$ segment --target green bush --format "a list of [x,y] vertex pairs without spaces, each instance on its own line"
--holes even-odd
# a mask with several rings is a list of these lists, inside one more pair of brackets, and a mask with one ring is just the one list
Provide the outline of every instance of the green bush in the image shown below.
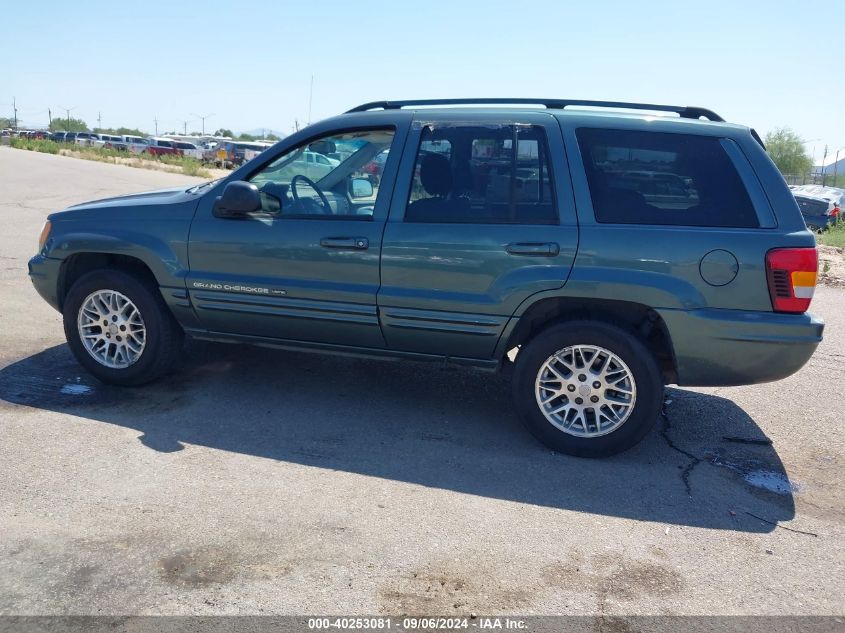
[[61,146],[57,143],[49,140],[37,139],[31,139],[16,137],[10,137],[10,147],[52,154],[57,154]]
[[817,237],[819,243],[840,248],[845,248],[845,221],[840,220],[831,225],[830,227],[819,235]]
[[154,156],[146,154],[139,155],[120,150],[58,143],[48,140],[41,140],[12,137],[9,145],[14,148],[53,154],[58,154],[61,150],[72,151],[81,158],[101,162],[118,163],[120,159],[132,159],[125,163],[131,166],[143,168],[154,168],[155,163],[162,163],[180,168],[182,173],[189,176],[204,177],[210,177],[211,173],[207,171],[199,160],[188,157],[172,155]]

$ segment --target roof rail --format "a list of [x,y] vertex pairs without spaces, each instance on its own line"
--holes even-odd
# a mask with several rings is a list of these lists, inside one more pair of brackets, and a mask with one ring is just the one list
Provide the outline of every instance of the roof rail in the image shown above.
[[363,104],[351,109],[347,113],[361,112],[379,109],[390,110],[413,106],[469,105],[520,104],[541,105],[548,109],[563,109],[574,106],[627,109],[677,113],[680,117],[694,119],[704,117],[711,121],[721,122],[725,120],[710,109],[693,106],[680,106],[627,102],[582,100],[578,99],[488,98],[460,98],[458,99],[433,99],[390,101],[376,101]]

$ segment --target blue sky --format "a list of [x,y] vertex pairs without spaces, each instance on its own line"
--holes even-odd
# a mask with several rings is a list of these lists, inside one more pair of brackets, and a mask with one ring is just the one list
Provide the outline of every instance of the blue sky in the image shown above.
[[195,114],[211,114],[205,129],[224,127],[240,131],[263,127],[286,131],[308,119],[309,83],[314,75],[312,120],[321,119],[368,100],[468,96],[518,96],[569,97],[701,105],[710,107],[730,121],[751,125],[763,133],[787,125],[804,137],[819,159],[825,142],[833,149],[845,145],[845,1],[824,0],[803,4],[787,1],[632,2],[498,1],[469,2],[430,0],[421,3],[368,1],[262,2],[146,0],[142,2],[78,2],[17,2],[4,13],[14,16],[0,38],[0,116],[10,115],[12,96],[18,100],[19,118],[30,124],[47,123],[47,108],[63,116],[64,106],[93,126],[100,111],[104,126],[128,125],[152,132],[157,116],[160,130],[181,129],[186,119],[189,131],[201,129]]

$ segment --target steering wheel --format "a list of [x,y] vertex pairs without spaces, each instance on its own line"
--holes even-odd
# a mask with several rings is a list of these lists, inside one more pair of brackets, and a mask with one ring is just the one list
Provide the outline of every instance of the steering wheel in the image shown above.
[[300,205],[301,204],[299,196],[297,192],[297,185],[299,181],[303,181],[311,187],[317,194],[324,209],[323,214],[333,214],[328,200],[324,194],[312,180],[301,174],[297,174],[290,180],[290,190],[295,204]]

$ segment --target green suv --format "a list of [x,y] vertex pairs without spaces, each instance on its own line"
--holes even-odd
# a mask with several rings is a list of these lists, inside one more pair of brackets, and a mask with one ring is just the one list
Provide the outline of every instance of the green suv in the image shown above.
[[664,385],[738,385],[781,379],[802,368],[822,338],[823,322],[807,313],[815,285],[817,261],[814,241],[789,190],[752,129],[728,123],[704,108],[571,100],[483,99],[369,103],[295,133],[221,180],[192,187],[125,196],[79,205],[49,217],[28,272],[40,296],[63,314],[66,339],[79,362],[98,379],[111,384],[140,385],[166,374],[179,358],[184,336],[325,352],[452,362],[494,371],[511,365],[516,406],[529,430],[552,449],[580,456],[605,456],[633,446],[650,430],[661,409]]

